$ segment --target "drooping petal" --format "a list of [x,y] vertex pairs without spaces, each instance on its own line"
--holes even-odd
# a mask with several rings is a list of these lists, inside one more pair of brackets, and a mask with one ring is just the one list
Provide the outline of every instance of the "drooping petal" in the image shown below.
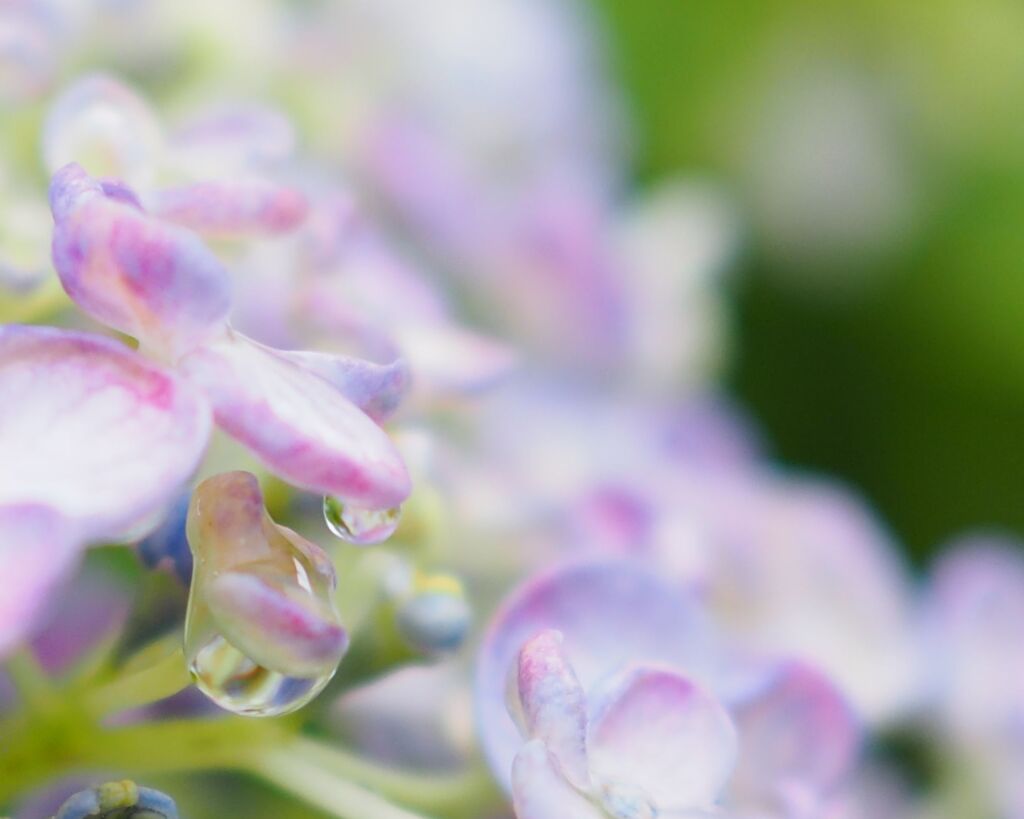
[[163,150],[161,126],[152,109],[137,92],[113,77],[101,74],[92,74],[76,80],[58,97],[49,111],[44,127],[42,149],[47,168],[52,173],[72,162],[80,164],[93,176],[120,179],[133,186],[148,185],[153,179]]
[[543,740],[549,751],[555,758],[564,774],[576,787],[585,788],[589,783],[586,753],[586,729],[587,715],[585,694],[562,649],[562,634],[548,629],[526,643],[519,654],[518,683],[519,696],[529,738]]
[[780,811],[787,816],[799,806],[816,810],[852,772],[857,760],[861,731],[850,707],[832,683],[816,670],[802,663],[789,661],[770,669],[758,686],[732,707],[740,738],[740,755],[736,773],[730,787],[730,802],[739,812]]
[[158,216],[204,234],[216,236],[232,236],[252,234],[278,234],[294,230],[304,221],[308,211],[308,204],[304,195],[295,188],[258,178],[239,178],[239,179],[203,181],[155,192],[146,199],[149,210]]
[[195,234],[143,214],[129,189],[95,181],[74,163],[56,172],[50,185],[50,200],[55,222],[52,259],[66,291],[81,309],[101,322],[137,338],[154,351],[173,360],[223,329],[230,306],[230,278],[214,254]]
[[602,781],[627,784],[643,791],[660,810],[708,807],[718,799],[732,771],[736,757],[736,733],[730,718],[719,702],[684,676],[673,671],[641,667],[628,673],[590,721],[587,743],[592,775]]
[[223,339],[185,356],[180,365],[185,375],[203,388],[212,403],[218,424],[250,449],[283,478],[310,491],[335,495],[365,508],[387,508],[399,505],[410,492],[410,479],[401,458],[383,430],[323,378],[243,336],[230,333]]
[[604,813],[577,791],[566,779],[542,740],[533,740],[525,745],[515,757],[511,772],[513,799],[517,819],[592,819],[604,819]]
[[383,421],[394,413],[409,388],[411,377],[408,366],[404,360],[399,358],[387,364],[377,364],[367,360],[353,357],[306,351],[279,351],[278,355],[324,378],[350,401],[375,421]]
[[476,672],[475,695],[481,742],[493,772],[507,786],[512,759],[523,742],[506,705],[507,678],[525,641],[546,629],[556,629],[564,634],[563,649],[585,691],[589,693],[624,668],[639,663],[672,666],[699,680],[711,678],[715,661],[710,628],[689,592],[635,562],[614,560],[565,565],[531,579],[514,592],[497,613],[485,637]]
[[0,617],[0,659],[16,647],[35,630],[52,596],[73,571],[79,556],[81,544],[74,527],[53,509],[40,504],[14,504],[0,507]]
[[115,537],[154,514],[172,500],[199,463],[209,437],[210,421],[208,406],[194,388],[116,341],[88,334],[43,327],[10,325],[0,328],[0,394],[12,397],[0,406],[0,450],[3,454],[3,467],[0,471],[0,503],[40,503],[51,507],[73,523],[87,540]]

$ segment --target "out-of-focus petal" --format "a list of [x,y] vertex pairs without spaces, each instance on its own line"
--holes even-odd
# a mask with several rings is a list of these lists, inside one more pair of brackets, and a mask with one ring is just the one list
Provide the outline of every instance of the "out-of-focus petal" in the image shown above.
[[146,198],[149,209],[158,216],[207,235],[226,236],[285,233],[298,227],[306,217],[308,210],[307,198],[296,188],[257,178],[239,178],[239,179],[203,181],[155,192]]
[[534,740],[525,745],[515,757],[511,774],[514,805],[517,819],[591,819],[604,819],[604,813],[578,792],[563,776],[557,763],[541,740]]
[[739,812],[778,811],[788,815],[799,808],[816,811],[854,769],[860,745],[860,727],[845,699],[828,679],[807,665],[797,662],[786,662],[770,670],[760,685],[732,708],[740,737],[740,758],[730,790],[730,802]]
[[54,76],[60,49],[59,26],[54,9],[42,2],[4,2],[0,7],[0,106],[35,99],[46,90]]
[[676,668],[699,680],[712,677],[714,661],[709,625],[687,590],[630,561],[602,561],[559,567],[520,586],[499,610],[486,635],[477,666],[475,688],[477,718],[483,749],[496,776],[507,785],[511,762],[522,741],[506,706],[506,684],[521,647],[526,641],[547,628],[563,632],[565,653],[587,695],[625,668],[637,664],[665,665]]
[[409,361],[416,384],[423,384],[425,389],[432,393],[471,393],[488,388],[512,370],[518,358],[512,348],[494,339],[447,322],[398,324],[390,329],[400,350]]
[[301,351],[279,351],[278,355],[322,377],[350,401],[374,420],[379,422],[388,418],[396,411],[410,384],[409,367],[403,359],[397,359],[388,364],[377,364],[363,359],[317,352]]
[[628,673],[590,721],[587,745],[592,775],[600,781],[622,783],[641,789],[659,809],[684,809],[710,806],[718,799],[732,771],[736,757],[736,733],[730,718],[718,701],[680,674],[668,670],[641,668]]
[[173,160],[197,177],[216,177],[224,175],[226,171],[249,170],[288,158],[294,150],[296,142],[295,129],[286,115],[276,109],[256,104],[229,104],[204,111],[184,123],[173,135]]
[[577,787],[584,788],[589,784],[586,753],[586,735],[587,711],[585,694],[562,649],[562,634],[547,629],[526,643],[519,654],[518,673],[518,693],[529,739],[542,739],[549,751],[556,759],[564,775]]
[[76,525],[85,539],[110,538],[143,521],[170,502],[199,463],[209,437],[210,421],[207,405],[193,388],[119,343],[97,336],[51,328],[10,325],[0,328],[0,394],[11,398],[0,406],[0,450],[3,454],[3,468],[0,472],[0,503],[40,503],[51,507]]
[[1024,561],[1018,539],[992,534],[961,537],[944,555],[933,570],[927,605],[928,621],[938,684],[936,694],[942,715],[961,738],[996,740],[1024,723]]
[[147,216],[134,205],[129,190],[93,180],[76,164],[58,170],[51,183],[50,199],[55,221],[53,260],[64,287],[81,309],[106,324],[133,336],[158,353],[174,359],[224,328],[230,305],[230,278],[214,254],[195,234]]
[[74,528],[53,509],[40,504],[14,504],[0,507],[0,577],[3,583],[0,598],[0,658],[16,647],[38,627],[40,618],[52,596],[74,569],[80,552],[81,543]]
[[193,352],[181,361],[180,367],[187,377],[202,387],[212,403],[218,424],[249,448],[284,479],[311,491],[334,495],[365,508],[385,508],[399,505],[410,492],[410,478],[398,453],[385,432],[334,387],[318,375],[239,334],[230,333],[224,339]]
[[44,127],[42,149],[46,166],[51,173],[73,162],[82,166],[93,176],[120,179],[133,186],[144,186],[152,183],[163,151],[161,126],[150,106],[137,92],[113,77],[101,74],[93,74],[76,80],[56,99],[48,114]]

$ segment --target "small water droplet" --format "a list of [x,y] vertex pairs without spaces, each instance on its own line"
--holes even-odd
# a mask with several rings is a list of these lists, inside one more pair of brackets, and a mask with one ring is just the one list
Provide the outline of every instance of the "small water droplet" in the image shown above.
[[659,812],[643,789],[623,783],[606,781],[599,784],[599,792],[603,806],[613,819],[657,819]]
[[329,682],[349,644],[333,602],[335,579],[333,566],[323,550],[286,528],[276,525],[266,512],[257,480],[246,472],[220,474],[202,483],[193,494],[188,521],[188,540],[196,561],[185,628],[185,654],[197,686],[220,707],[236,713],[253,716],[272,716],[292,712],[314,698]]
[[331,532],[340,539],[356,545],[368,545],[380,543],[388,539],[398,527],[401,516],[401,507],[396,507],[381,509],[368,509],[350,505],[333,496],[325,496],[323,508],[325,521]]
[[439,656],[452,653],[459,649],[469,631],[472,620],[472,613],[462,585],[457,578],[447,574],[425,574],[414,571],[405,590],[398,595],[397,608],[397,627],[404,641],[415,650],[427,656]]

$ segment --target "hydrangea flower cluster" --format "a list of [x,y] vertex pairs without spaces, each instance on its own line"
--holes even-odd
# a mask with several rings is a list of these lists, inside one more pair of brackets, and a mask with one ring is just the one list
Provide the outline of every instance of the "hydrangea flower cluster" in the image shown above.
[[[420,17],[393,0],[329,3],[0,0],[0,600],[0,809],[22,819],[148,816],[221,816],[235,798],[254,816],[330,815],[346,819],[656,819],[922,819],[938,815],[1024,817],[1024,552],[1010,537],[978,534],[953,543],[924,580],[902,563],[896,538],[854,492],[824,477],[796,474],[770,459],[755,427],[716,383],[729,347],[727,273],[742,239],[742,219],[725,193],[706,181],[673,179],[641,192],[630,188],[630,130],[593,21],[574,0],[438,0]],[[288,798],[263,806],[256,779]],[[211,781],[195,774],[213,771],[246,777]]]

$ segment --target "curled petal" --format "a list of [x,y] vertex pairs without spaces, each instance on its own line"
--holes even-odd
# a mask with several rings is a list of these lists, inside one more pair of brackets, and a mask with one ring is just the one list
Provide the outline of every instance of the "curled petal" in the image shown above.
[[562,634],[548,630],[531,639],[519,654],[518,683],[519,695],[529,738],[543,740],[549,751],[558,761],[565,776],[578,787],[585,788],[589,783],[586,753],[586,698],[578,680],[562,649]]
[[64,287],[80,308],[101,322],[133,336],[160,353],[174,359],[223,328],[230,306],[230,280],[224,267],[195,234],[154,219],[141,212],[124,186],[104,185],[88,176],[79,165],[71,164],[56,172],[50,185],[50,199],[55,221],[53,260]]
[[51,508],[36,504],[0,505],[0,576],[3,580],[3,593],[0,597],[0,658],[11,651],[32,633],[52,596],[77,565],[81,544],[72,526]]
[[91,175],[121,179],[132,185],[148,185],[154,177],[162,149],[161,126],[146,101],[135,91],[111,76],[95,74],[76,80],[57,99],[48,113],[43,132],[43,154],[47,168],[52,173],[72,162],[80,163]]
[[397,359],[388,364],[378,364],[359,358],[306,351],[288,352],[281,351],[276,354],[322,377],[350,401],[375,421],[383,421],[394,413],[409,388],[410,380],[409,367],[403,359]]
[[311,491],[334,495],[366,508],[385,508],[399,505],[410,493],[410,480],[405,466],[389,438],[372,420],[320,376],[239,334],[230,334],[222,340],[194,352],[182,359],[181,370],[204,389],[213,405],[218,424],[258,455],[264,462],[286,480]]
[[112,339],[51,328],[10,325],[0,328],[0,394],[18,397],[0,406],[0,450],[3,454],[3,468],[0,472],[0,504],[25,502],[49,505],[77,526],[86,540],[116,537],[165,507],[196,468],[208,441],[210,422],[208,407],[192,387]]
[[481,742],[493,772],[507,785],[512,759],[523,741],[506,706],[507,679],[525,642],[545,629],[556,629],[564,635],[563,650],[588,695],[602,682],[626,667],[640,663],[673,666],[698,679],[710,678],[714,664],[709,625],[686,589],[668,581],[635,562],[613,560],[567,565],[532,579],[516,590],[500,609],[486,634],[476,671],[475,694]]
[[603,781],[627,783],[642,790],[659,809],[701,808],[712,804],[718,799],[732,771],[736,757],[736,733],[730,718],[718,701],[680,674],[665,670],[642,668],[628,673],[590,723],[587,740],[592,774]]
[[229,236],[257,233],[277,234],[293,230],[303,222],[308,212],[308,204],[304,195],[295,188],[255,178],[205,181],[159,191],[147,199],[150,210],[160,217],[208,235]]
[[738,767],[730,792],[732,801],[741,811],[778,810],[788,812],[790,800],[799,800],[798,804],[819,806],[854,769],[860,744],[860,727],[845,699],[828,679],[810,667],[798,662],[787,662],[771,670],[761,686],[732,708],[742,742]]
[[557,763],[541,740],[533,740],[524,746],[515,757],[511,773],[514,804],[517,819],[604,819],[605,814],[578,792],[564,777]]

